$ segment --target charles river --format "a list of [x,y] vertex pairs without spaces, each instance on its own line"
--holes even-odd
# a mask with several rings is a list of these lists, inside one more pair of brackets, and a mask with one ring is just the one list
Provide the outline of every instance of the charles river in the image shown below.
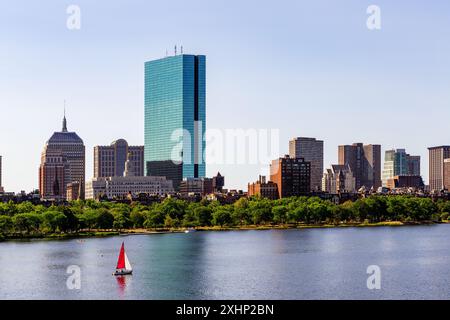
[[[27,241],[12,241],[0,243],[0,299],[7,299],[450,299],[450,225],[426,226],[316,229],[251,231],[199,232],[172,234],[140,235],[50,241],[41,240]],[[133,269],[133,275],[119,278],[113,276],[121,241],[125,241],[125,247]],[[380,266],[381,274],[381,290],[369,290],[367,286],[367,268],[372,265]],[[69,289],[67,283],[70,276],[66,271],[73,264],[80,268],[81,289]],[[69,287],[74,287],[74,282],[69,282]]]

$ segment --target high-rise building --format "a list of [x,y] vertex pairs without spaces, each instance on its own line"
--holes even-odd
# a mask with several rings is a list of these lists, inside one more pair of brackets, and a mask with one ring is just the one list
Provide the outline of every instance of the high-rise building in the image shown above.
[[111,143],[111,146],[94,146],[94,178],[107,177],[124,176],[126,160],[130,160],[129,175],[140,176],[144,176],[144,146],[129,146],[126,140],[120,139]]
[[430,190],[440,191],[445,188],[444,183],[444,160],[450,158],[450,146],[438,146],[429,148],[429,178]]
[[414,176],[421,176],[421,158],[422,157],[418,156],[407,155],[408,170],[408,174]]
[[450,158],[444,160],[444,190],[445,188],[448,192],[450,189]]
[[55,200],[62,200],[66,198],[66,186],[70,183],[69,180],[68,173],[70,173],[66,159],[61,151],[44,151],[41,156],[41,164],[39,170],[39,190],[42,199]]
[[39,186],[40,194],[43,199],[53,199],[60,200],[66,198],[66,188],[69,183],[78,182],[80,186],[79,198],[84,199],[85,171],[85,147],[82,139],[74,132],[68,132],[66,118],[64,115],[63,122],[62,132],[55,132],[47,142],[41,156],[41,164],[39,170]]
[[343,145],[339,146],[338,159],[340,165],[349,165],[352,172],[356,180],[356,188],[358,189],[364,186],[369,189],[372,188],[376,189],[382,186],[381,177],[381,145],[364,145],[361,143],[356,143],[351,145]]
[[310,162],[306,162],[303,158],[291,158],[288,154],[285,157],[273,160],[270,169],[270,180],[277,184],[279,196],[279,198],[304,195],[308,194],[310,191],[310,175],[311,171]]
[[320,140],[316,140],[315,138],[298,137],[293,139],[289,141],[289,154],[291,158],[304,158],[306,161],[311,163],[311,191],[320,191],[322,186],[322,177],[324,169],[324,142]]
[[225,177],[220,174],[220,172],[218,172],[217,175],[212,178],[213,186],[213,191],[216,192],[222,192],[224,185],[225,181]]
[[203,157],[205,142],[203,137],[206,127],[206,120],[205,115],[206,109],[205,56],[182,54],[151,61],[145,63],[145,158],[146,174],[150,176],[164,176],[173,181],[174,188],[178,188],[180,182],[185,178],[199,178],[205,176],[205,163]]
[[0,193],[4,192],[4,189],[2,183],[2,156],[0,156]]
[[322,185],[322,190],[326,192],[334,194],[343,193],[354,193],[356,190],[356,180],[351,170],[349,165],[333,165],[323,174]]
[[412,156],[406,153],[406,149],[399,149],[395,150],[387,150],[385,153],[385,158],[383,174],[382,183],[383,181],[383,187],[387,187],[388,181],[396,176],[420,176],[420,156]]

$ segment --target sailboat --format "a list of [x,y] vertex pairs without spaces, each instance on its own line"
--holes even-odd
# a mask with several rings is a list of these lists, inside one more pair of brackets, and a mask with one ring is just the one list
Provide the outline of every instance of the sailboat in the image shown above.
[[124,242],[122,242],[122,245],[120,251],[116,268],[116,271],[112,274],[116,276],[133,274],[132,273],[132,268],[125,251],[124,246]]

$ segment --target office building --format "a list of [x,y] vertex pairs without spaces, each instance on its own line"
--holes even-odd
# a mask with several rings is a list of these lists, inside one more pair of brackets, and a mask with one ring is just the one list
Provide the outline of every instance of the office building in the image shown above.
[[247,192],[248,197],[255,196],[261,197],[262,198],[266,198],[271,200],[275,200],[279,198],[279,196],[277,184],[271,181],[266,182],[266,177],[264,176],[259,176],[259,178],[257,182],[251,183],[248,184],[248,194]]
[[4,189],[2,183],[2,156],[0,156],[0,193],[3,193],[4,191]]
[[353,174],[349,165],[333,165],[323,174],[322,183],[322,191],[333,194],[346,193],[356,193],[356,179]]
[[398,175],[388,179],[385,187],[389,188],[390,189],[397,189],[408,188],[419,189],[423,190],[424,189],[424,185],[423,180],[421,176],[409,175]]
[[206,117],[205,64],[206,58],[202,55],[192,55],[182,54],[147,62],[145,64],[145,157],[146,174],[150,176],[165,176],[174,183],[174,187],[177,189],[182,179],[189,178],[200,178],[205,176],[205,162],[203,158],[205,143],[203,137],[206,127]]
[[213,185],[213,179],[204,177],[198,178],[188,177],[190,178],[185,178],[180,182],[179,189],[181,195],[186,196],[192,194],[206,195],[214,192]]
[[421,157],[419,156],[415,156],[407,155],[408,170],[408,174],[414,176],[421,176]]
[[298,137],[293,139],[289,142],[289,154],[291,158],[304,158],[304,160],[311,163],[311,191],[320,191],[322,186],[322,177],[324,169],[324,142],[320,140],[316,140],[315,138]]
[[103,177],[95,178],[86,183],[86,199],[124,199],[130,196],[134,197],[140,194],[157,195],[162,195],[171,194],[174,192],[172,182],[164,177],[146,176],[118,176],[114,177]]
[[288,154],[285,157],[273,160],[270,169],[270,180],[277,184],[279,198],[294,196],[306,195],[310,193],[310,173],[311,171],[310,162],[306,162],[303,158],[291,158]]
[[212,178],[213,186],[214,193],[215,192],[222,192],[223,190],[224,185],[224,181],[225,177],[220,174],[220,172],[218,172],[217,175]]
[[338,159],[340,165],[348,165],[356,180],[356,190],[364,186],[367,189],[373,188],[376,189],[382,186],[381,177],[381,145],[364,145],[361,143],[356,143],[351,145],[343,145],[339,146]]
[[429,148],[429,182],[431,191],[440,191],[445,188],[444,183],[444,160],[450,158],[450,146],[439,146],[437,147],[433,147]]
[[39,187],[41,198],[52,200],[61,200],[66,198],[66,192],[67,184],[75,182],[80,183],[80,189],[79,198],[84,200],[85,170],[85,147],[82,139],[74,132],[67,131],[67,123],[65,115],[61,132],[55,132],[47,142],[41,155],[41,164],[39,170]]
[[80,198],[80,191],[81,193],[80,186],[81,186],[80,183],[76,182],[72,182],[72,183],[67,184],[66,191],[66,200],[68,201],[72,201],[76,200]]
[[387,187],[388,180],[392,179],[396,176],[420,176],[420,156],[412,156],[406,153],[406,149],[398,149],[396,150],[387,150],[385,153],[385,158],[383,174],[382,183],[383,181],[383,187]]
[[118,139],[107,146],[94,146],[94,178],[105,177],[124,176],[125,164],[128,159],[131,163],[131,167],[129,169],[133,174],[135,176],[144,176],[144,146],[129,146],[126,140],[122,139]]
[[444,172],[443,176],[444,180],[443,185],[444,183],[444,189],[448,191],[450,191],[450,158],[446,158],[448,159],[444,159],[444,167],[443,172]]

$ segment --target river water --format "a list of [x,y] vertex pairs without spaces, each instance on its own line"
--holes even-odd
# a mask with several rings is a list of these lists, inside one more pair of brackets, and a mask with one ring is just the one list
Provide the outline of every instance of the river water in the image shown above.
[[[450,225],[424,226],[251,231],[207,232],[196,232],[185,234],[134,235],[79,240],[35,241],[13,241],[0,243],[0,299],[450,299]],[[119,277],[112,276],[122,240],[133,268],[133,276]],[[371,275],[367,273],[367,268],[374,265],[379,267],[381,289],[368,289],[367,280]],[[68,268],[76,273],[67,274]]]

